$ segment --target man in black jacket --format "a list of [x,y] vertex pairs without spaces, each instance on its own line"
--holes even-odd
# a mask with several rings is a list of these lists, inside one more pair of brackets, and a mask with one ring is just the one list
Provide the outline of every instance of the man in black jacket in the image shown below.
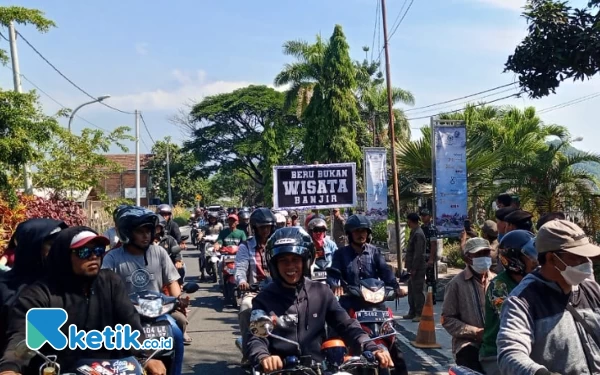
[[[29,374],[37,375],[40,359],[36,357],[30,361],[19,357],[15,350],[18,344],[25,339],[26,319],[27,311],[32,308],[62,308],[68,313],[68,320],[60,328],[67,337],[69,325],[73,324],[80,330],[96,330],[103,331],[106,326],[114,327],[118,324],[129,324],[133,330],[141,331],[143,341],[143,333],[139,317],[127,294],[126,288],[120,277],[111,271],[100,269],[102,256],[110,242],[106,237],[100,236],[89,227],[73,227],[61,231],[52,246],[48,259],[48,275],[43,281],[38,281],[22,290],[10,311],[8,316],[7,347],[0,361],[0,374],[5,375]],[[47,344],[39,350],[45,355],[56,354],[64,372],[71,370],[77,360],[84,358],[113,359],[133,355],[144,358],[144,353],[140,352],[102,350],[67,350],[57,351]],[[152,375],[166,375],[166,370],[161,361],[150,360],[146,368]]]
[[[273,333],[298,342],[304,355],[310,355],[316,362],[324,360],[320,348],[323,341],[325,322],[342,334],[347,343],[358,351],[364,350],[373,352],[383,369],[394,365],[387,351],[379,348],[374,342],[367,342],[362,349],[362,345],[369,337],[361,328],[357,321],[352,319],[340,305],[327,285],[312,281],[306,277],[310,275],[310,266],[314,251],[311,237],[300,227],[279,228],[270,238],[267,244],[266,255],[270,272],[274,281],[253,299],[253,311],[272,312],[288,325],[276,325]],[[298,355],[290,344],[276,339],[261,338],[256,335],[248,338],[247,350],[248,358],[255,364],[260,364],[263,370],[268,373],[283,368],[282,356]]]

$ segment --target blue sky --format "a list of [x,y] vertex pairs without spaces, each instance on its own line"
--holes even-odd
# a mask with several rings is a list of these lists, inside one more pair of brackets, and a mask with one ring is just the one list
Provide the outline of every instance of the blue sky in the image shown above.
[[[33,27],[18,27],[19,31],[50,61],[78,85],[94,95],[112,94],[107,103],[127,111],[141,110],[155,141],[169,135],[179,142],[187,136],[166,120],[190,100],[199,101],[204,96],[228,91],[251,84],[272,84],[273,78],[290,59],[281,53],[281,46],[286,40],[299,39],[313,41],[317,33],[329,38],[336,23],[342,25],[355,59],[364,59],[363,46],[372,46],[377,0],[306,0],[301,2],[276,0],[246,1],[237,0],[221,1],[180,0],[171,2],[125,1],[79,2],[63,0],[44,1],[38,0],[11,4],[43,10],[59,27],[40,35]],[[467,95],[511,82],[515,76],[501,73],[507,57],[525,34],[526,25],[519,12],[525,0],[416,0],[390,42],[392,83],[414,93],[418,107]],[[21,73],[66,107],[73,108],[89,99],[55,72],[22,41],[18,41]],[[576,147],[600,153],[600,134],[587,132],[596,120],[596,110],[600,97],[540,115],[545,122],[566,125],[574,135],[585,137]],[[522,98],[498,102],[522,107],[532,105],[542,109],[600,91],[598,78],[585,82],[563,84],[554,95],[534,102]],[[99,127],[110,129],[120,125],[133,126],[133,116],[119,113],[100,105],[84,107],[78,114]],[[453,105],[408,112],[409,117],[426,116],[463,107],[464,100]],[[388,0],[388,24],[390,28],[404,4],[404,0]],[[11,70],[0,66],[0,88],[12,89]],[[42,106],[49,115],[61,107],[41,93]],[[142,127],[141,152],[148,152],[152,142]],[[76,117],[72,128],[77,131],[91,125]],[[425,120],[413,120],[410,125],[416,128],[429,122]],[[508,91],[481,100],[491,100],[513,93]],[[34,88],[27,80],[23,80],[24,90]],[[8,43],[0,39],[2,48],[8,49]],[[375,37],[375,50],[382,43]],[[418,137],[419,131],[415,128],[413,137]]]

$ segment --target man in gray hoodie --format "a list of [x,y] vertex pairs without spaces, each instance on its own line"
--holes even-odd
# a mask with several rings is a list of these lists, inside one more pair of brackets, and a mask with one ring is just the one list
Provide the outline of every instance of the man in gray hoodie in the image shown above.
[[575,224],[565,220],[551,220],[541,227],[535,240],[541,269],[527,275],[504,302],[502,307],[500,329],[497,337],[498,363],[502,374],[521,375],[549,375],[558,374],[567,375],[600,374],[600,286],[592,280],[593,268],[590,258],[600,255],[600,247],[591,244],[583,230]]

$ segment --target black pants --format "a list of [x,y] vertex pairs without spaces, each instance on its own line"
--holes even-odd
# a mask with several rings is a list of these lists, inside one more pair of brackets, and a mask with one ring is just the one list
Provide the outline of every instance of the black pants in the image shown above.
[[198,258],[201,277],[203,278],[205,277],[206,265],[206,244],[201,242],[198,246],[200,251],[199,260]]
[[456,354],[456,365],[467,367],[473,370],[483,373],[484,371],[479,361],[479,348],[472,345],[468,345],[459,350]]
[[428,266],[426,270],[426,284],[428,287],[432,287],[433,304],[436,304],[437,286],[438,273],[438,269],[437,260],[432,266]]

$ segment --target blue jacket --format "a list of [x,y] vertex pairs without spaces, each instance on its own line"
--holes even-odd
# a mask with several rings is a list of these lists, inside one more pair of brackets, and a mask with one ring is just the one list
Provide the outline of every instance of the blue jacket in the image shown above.
[[[381,280],[388,286],[397,289],[399,285],[391,268],[386,262],[384,257],[379,250],[374,246],[366,243],[363,248],[362,254],[358,255],[350,245],[341,248],[336,251],[333,256],[332,267],[341,271],[343,279],[350,285],[358,286],[361,279],[376,278]],[[331,285],[338,285],[340,281],[328,276],[328,283]]]

